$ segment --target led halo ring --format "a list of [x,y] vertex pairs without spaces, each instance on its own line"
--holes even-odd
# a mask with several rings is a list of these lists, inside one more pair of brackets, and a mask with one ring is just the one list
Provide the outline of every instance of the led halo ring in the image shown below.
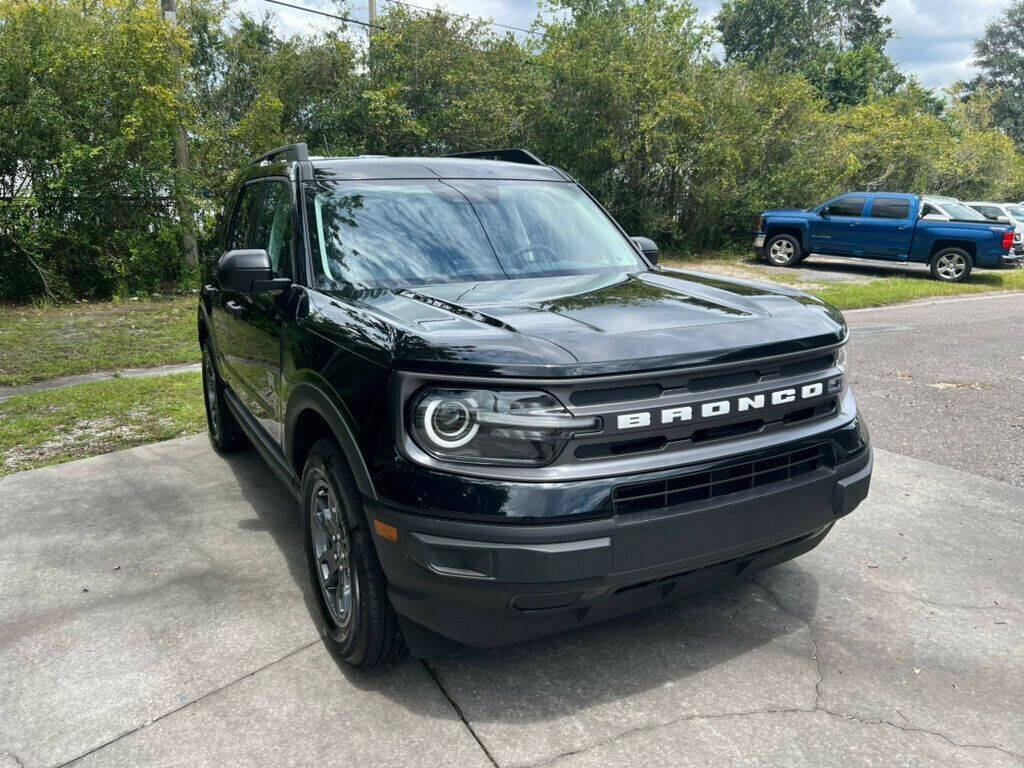
[[[437,433],[432,422],[435,412],[442,403],[449,402],[441,398],[435,398],[430,401],[426,407],[423,419],[423,428],[431,442],[437,446],[446,449],[455,449],[464,446],[474,438],[479,430],[479,423],[474,423],[467,433],[462,437],[452,440],[446,439]],[[455,400],[466,410],[468,418],[473,418],[467,405]]]

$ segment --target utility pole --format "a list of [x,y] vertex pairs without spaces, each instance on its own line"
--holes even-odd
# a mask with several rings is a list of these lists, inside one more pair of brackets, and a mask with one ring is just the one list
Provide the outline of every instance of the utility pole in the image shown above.
[[[182,245],[188,265],[195,266],[198,262],[198,249],[192,230],[192,219],[191,210],[186,197],[179,189],[176,204],[178,216],[182,226]],[[183,180],[187,176],[189,169],[189,153],[187,132],[179,117],[174,144],[176,166],[179,172],[179,179]],[[177,26],[177,0],[161,0],[164,19],[172,25]],[[179,46],[175,45],[174,50],[177,66],[177,72],[180,77],[182,53]]]
[[368,0],[368,22],[372,25],[376,24],[377,16],[377,9],[376,0]]

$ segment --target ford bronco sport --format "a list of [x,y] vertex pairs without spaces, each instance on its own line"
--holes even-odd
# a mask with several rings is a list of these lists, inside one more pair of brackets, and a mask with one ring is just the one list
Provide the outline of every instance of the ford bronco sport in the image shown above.
[[868,434],[848,387],[847,327],[839,311],[795,289],[659,268],[655,243],[629,236],[573,178],[520,149],[438,158],[310,158],[301,144],[272,151],[245,169],[228,200],[214,258],[206,264],[198,318],[210,440],[223,453],[254,445],[299,501],[307,565],[321,634],[332,653],[354,666],[369,666],[394,658],[404,645],[421,658],[459,645],[494,646],[574,628],[711,587],[795,557],[815,547],[867,494],[872,465]]

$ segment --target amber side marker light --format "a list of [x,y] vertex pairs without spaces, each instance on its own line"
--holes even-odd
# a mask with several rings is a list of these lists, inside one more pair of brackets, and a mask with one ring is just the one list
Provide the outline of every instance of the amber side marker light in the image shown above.
[[391,525],[385,523],[374,517],[374,526],[376,534],[382,538],[393,543],[397,543],[398,539],[398,529]]

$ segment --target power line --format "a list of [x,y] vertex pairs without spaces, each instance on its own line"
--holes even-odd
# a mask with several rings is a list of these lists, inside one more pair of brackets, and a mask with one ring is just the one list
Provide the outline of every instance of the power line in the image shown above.
[[495,22],[486,18],[457,13],[439,7],[431,8],[407,2],[404,0],[384,0],[387,2],[394,4],[427,12],[437,12],[451,17],[469,19],[484,22],[492,26],[517,31],[536,36],[542,34],[532,30],[520,27]]
[[384,27],[377,24],[365,22],[349,17],[339,15],[324,11],[290,3],[282,0],[263,0],[266,2],[295,9],[343,21],[365,27],[374,29],[383,30]]

